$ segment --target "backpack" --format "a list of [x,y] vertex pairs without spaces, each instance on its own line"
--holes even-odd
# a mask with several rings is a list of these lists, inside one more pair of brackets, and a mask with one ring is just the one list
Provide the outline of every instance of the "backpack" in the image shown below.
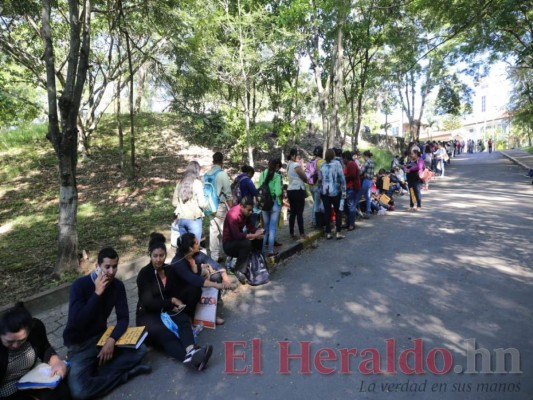
[[313,160],[307,164],[305,170],[305,174],[307,178],[308,184],[313,185],[318,182],[318,176],[317,159]]
[[247,177],[247,175],[243,175],[241,176],[236,178],[232,184],[231,186],[232,200],[234,205],[239,204],[242,198],[241,188],[240,185],[243,180]]
[[269,282],[269,272],[267,266],[266,260],[264,256],[261,252],[255,251],[251,253],[247,268],[244,274],[246,278],[248,283],[252,286],[257,286],[265,284]]
[[216,176],[223,170],[219,169],[212,174],[205,174],[203,178],[204,188],[204,196],[207,204],[204,210],[204,215],[211,215],[216,213],[218,209],[219,203],[219,197],[217,192],[216,181]]
[[[270,189],[268,185],[269,181],[267,178],[263,183],[258,190],[257,199],[257,207],[263,211],[269,212],[273,209],[274,203]],[[268,172],[267,175],[268,177]]]

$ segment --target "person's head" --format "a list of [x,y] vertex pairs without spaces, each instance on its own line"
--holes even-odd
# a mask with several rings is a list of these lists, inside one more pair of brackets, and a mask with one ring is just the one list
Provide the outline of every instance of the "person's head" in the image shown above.
[[241,169],[241,172],[247,175],[251,178],[252,178],[255,173],[255,169],[252,167],[248,165],[244,165]]
[[316,146],[313,151],[313,155],[317,158],[321,158],[323,154],[323,147],[321,146]]
[[290,149],[288,157],[289,160],[296,161],[298,154],[298,150],[295,148],[291,148],[293,149]]
[[107,247],[102,249],[101,249],[98,255],[97,260],[97,267],[101,272],[103,274],[107,276],[108,278],[112,279],[116,276],[118,266],[119,258],[118,253],[111,247]]
[[359,158],[361,154],[359,150],[356,149],[354,153],[354,157],[357,158]]
[[29,311],[24,306],[22,302],[20,302],[3,314],[0,320],[0,337],[2,345],[9,350],[16,350],[25,343],[28,338],[33,325],[33,319]]
[[372,158],[373,156],[373,154],[368,150],[366,150],[363,154],[364,157],[365,155],[365,158]]
[[185,203],[193,197],[193,186],[195,180],[199,179],[200,175],[201,167],[197,161],[191,161],[187,166],[183,177],[179,185],[179,195],[181,202]]
[[222,166],[224,158],[223,154],[220,152],[215,152],[213,155],[212,160],[213,158],[213,164],[217,165]]
[[269,171],[277,172],[281,167],[282,163],[281,164],[281,159],[278,157],[274,157],[269,160],[268,167]]
[[155,269],[159,269],[163,266],[166,259],[167,253],[166,244],[165,246],[166,239],[163,234],[157,232],[153,232],[150,234],[150,238],[148,246],[148,251],[150,258],[152,264]]
[[325,155],[325,161],[328,163],[332,161],[335,157],[335,153],[333,149],[327,149]]
[[411,153],[411,158],[416,161],[420,156],[421,155],[419,150],[413,150]]
[[184,256],[193,255],[199,252],[199,243],[196,237],[193,233],[188,232],[180,236],[177,241],[177,248],[179,252]]
[[378,171],[378,175],[383,176],[381,175],[386,175],[387,173],[387,171],[383,168],[382,168]]
[[245,196],[240,200],[239,204],[240,210],[241,215],[245,217],[246,218],[250,216],[252,214],[253,210],[253,198],[250,196]]
[[346,163],[353,160],[353,155],[351,151],[344,151],[342,154],[343,161]]
[[340,148],[333,148],[333,149],[335,153],[335,157],[337,158],[341,158],[342,156],[342,149]]

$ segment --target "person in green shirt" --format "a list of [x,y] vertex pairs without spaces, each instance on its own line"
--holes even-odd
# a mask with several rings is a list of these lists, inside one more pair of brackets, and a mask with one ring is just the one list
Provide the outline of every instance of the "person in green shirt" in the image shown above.
[[278,172],[281,167],[281,160],[278,158],[274,158],[269,161],[268,168],[261,173],[257,187],[261,187],[266,181],[273,200],[273,206],[271,210],[267,211],[263,210],[262,215],[264,231],[263,247],[263,251],[267,257],[276,256],[277,254],[274,250],[275,238],[277,230],[279,216],[282,204],[282,179],[280,173]]

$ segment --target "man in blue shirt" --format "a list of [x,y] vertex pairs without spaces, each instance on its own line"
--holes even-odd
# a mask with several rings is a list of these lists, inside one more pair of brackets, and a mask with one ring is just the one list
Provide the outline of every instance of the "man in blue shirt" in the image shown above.
[[[76,399],[91,399],[102,396],[119,385],[140,374],[151,373],[151,367],[140,363],[146,352],[146,348],[143,344],[137,350],[128,348],[115,348],[115,343],[126,330],[129,323],[129,313],[125,288],[123,283],[115,277],[119,260],[118,253],[112,248],[108,247],[99,251],[96,271],[88,275],[77,279],[70,288],[68,320],[67,325],[63,334],[64,342],[68,349],[68,359],[71,365],[68,381],[72,396]],[[98,341],[107,328],[107,319],[115,307],[117,322],[110,336],[101,348],[97,347]]]

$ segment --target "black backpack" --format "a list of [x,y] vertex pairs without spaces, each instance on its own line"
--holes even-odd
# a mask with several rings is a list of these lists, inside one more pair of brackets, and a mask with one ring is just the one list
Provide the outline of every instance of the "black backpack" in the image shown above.
[[263,211],[267,211],[268,212],[272,210],[274,203],[268,184],[271,179],[266,179],[258,190],[257,201],[257,207]]
[[246,175],[242,175],[244,176],[237,177],[231,185],[232,200],[234,205],[239,204],[242,198],[241,188],[240,185],[243,180],[248,177]]
[[257,286],[265,284],[269,282],[269,272],[267,266],[266,260],[264,256],[261,252],[255,251],[251,253],[247,268],[246,267],[245,275],[248,283],[252,286]]

